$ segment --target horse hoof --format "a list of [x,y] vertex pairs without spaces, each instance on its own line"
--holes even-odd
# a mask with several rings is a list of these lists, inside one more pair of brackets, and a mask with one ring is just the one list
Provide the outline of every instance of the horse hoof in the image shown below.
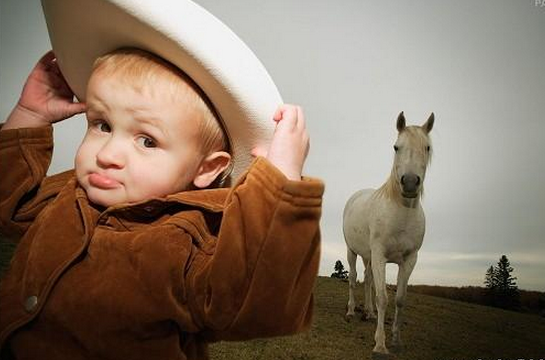
[[372,313],[369,313],[367,312],[362,315],[362,321],[375,321],[377,318],[376,314]]
[[372,360],[394,360],[396,359],[395,355],[388,353],[384,353],[373,351],[372,354]]
[[345,321],[349,323],[350,323],[353,318],[354,318],[354,314],[348,314],[344,316]]

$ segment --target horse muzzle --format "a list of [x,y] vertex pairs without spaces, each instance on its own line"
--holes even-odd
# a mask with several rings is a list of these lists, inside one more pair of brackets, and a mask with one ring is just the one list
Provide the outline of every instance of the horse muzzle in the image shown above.
[[417,175],[413,174],[406,174],[401,177],[402,196],[406,198],[417,198],[419,191],[421,182],[421,178]]

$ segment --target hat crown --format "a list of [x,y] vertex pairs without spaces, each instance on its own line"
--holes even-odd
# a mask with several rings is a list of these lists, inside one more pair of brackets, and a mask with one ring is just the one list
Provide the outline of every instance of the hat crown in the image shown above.
[[134,47],[156,54],[183,70],[205,93],[221,118],[231,145],[233,168],[231,180],[239,176],[247,167],[252,160],[250,152],[255,146],[262,146],[270,142],[274,130],[273,113],[283,101],[277,88],[264,66],[250,49],[232,30],[202,7],[189,0],[41,0],[53,49],[57,57],[60,68],[68,83],[78,98],[84,102],[87,84],[95,58],[122,47]]

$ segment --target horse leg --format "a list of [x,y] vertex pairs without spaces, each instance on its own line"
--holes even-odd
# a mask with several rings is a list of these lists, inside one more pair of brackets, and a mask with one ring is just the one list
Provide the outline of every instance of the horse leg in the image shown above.
[[395,317],[392,329],[393,339],[393,345],[397,351],[401,351],[403,347],[400,335],[400,330],[402,323],[402,316],[406,298],[408,281],[417,261],[417,253],[415,252],[408,256],[403,263],[399,265],[399,268],[397,280],[396,303]]
[[385,333],[384,329],[385,313],[387,305],[387,295],[385,277],[386,260],[382,253],[373,249],[371,256],[371,263],[375,287],[376,293],[376,302],[378,317],[377,322],[377,326],[375,334],[375,346],[373,351],[377,356],[389,354],[385,344]]
[[349,298],[347,308],[347,312],[345,316],[345,321],[350,321],[354,317],[355,313],[355,306],[356,304],[354,292],[356,287],[357,274],[356,267],[357,254],[353,252],[350,248],[347,247],[347,258],[349,266]]
[[364,320],[376,319],[376,315],[374,305],[374,299],[375,295],[372,270],[371,263],[370,259],[364,260],[363,259],[364,267],[364,316],[363,314]]

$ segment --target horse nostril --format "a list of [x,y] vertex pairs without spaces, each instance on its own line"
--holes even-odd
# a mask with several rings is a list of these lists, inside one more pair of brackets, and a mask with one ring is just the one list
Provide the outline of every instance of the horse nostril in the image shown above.
[[405,188],[406,191],[416,191],[416,189],[420,186],[421,182],[421,177],[415,174],[407,174],[401,176],[400,181],[401,185]]

